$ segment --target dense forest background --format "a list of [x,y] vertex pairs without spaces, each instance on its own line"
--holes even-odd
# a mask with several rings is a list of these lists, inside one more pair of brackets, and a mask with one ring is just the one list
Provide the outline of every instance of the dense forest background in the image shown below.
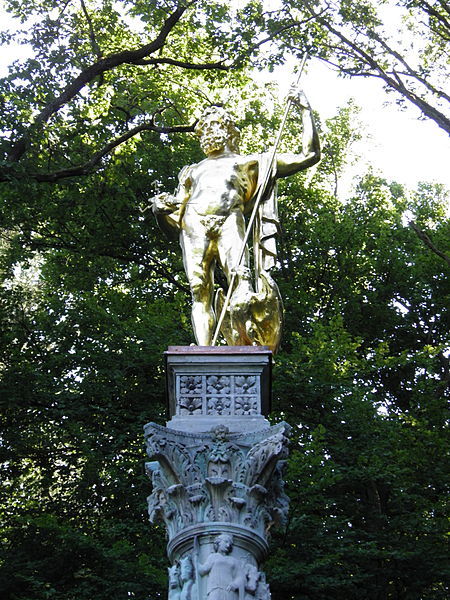
[[[3,44],[20,41],[33,49],[33,58],[14,62],[0,84],[1,137],[0,142],[0,249],[1,503],[0,588],[4,600],[152,600],[166,597],[165,530],[147,524],[146,501],[151,485],[144,473],[143,425],[150,420],[165,423],[163,353],[167,346],[191,343],[190,300],[177,241],[165,240],[146,205],[157,190],[174,190],[179,168],[202,158],[192,129],[202,109],[225,98],[242,131],[243,153],[269,147],[282,113],[272,87],[256,83],[255,70],[278,67],[288,54],[301,57],[306,49],[348,76],[378,77],[398,104],[414,104],[425,117],[449,133],[448,98],[442,85],[448,64],[449,8],[442,0],[397,0],[404,30],[392,37],[377,8],[390,5],[362,0],[334,2],[190,1],[8,0],[3,3],[18,27],[0,37]],[[282,182],[279,193],[282,228],[279,266],[275,274],[285,302],[285,338],[274,368],[273,423],[284,418],[294,427],[286,481],[292,505],[288,525],[272,534],[273,552],[265,565],[274,600],[440,600],[448,597],[449,571],[447,541],[448,464],[446,456],[450,370],[450,228],[447,190],[425,181],[412,190],[370,172],[359,172],[354,192],[342,200],[335,190],[352,156],[352,143],[363,135],[357,125],[357,107],[350,103],[325,123],[318,118],[324,155],[318,167]],[[283,142],[285,150],[298,147],[301,134],[298,115],[293,112]]]

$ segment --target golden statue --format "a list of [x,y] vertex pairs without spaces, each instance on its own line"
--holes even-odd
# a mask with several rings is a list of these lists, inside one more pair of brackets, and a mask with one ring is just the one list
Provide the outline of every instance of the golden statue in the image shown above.
[[[299,89],[290,91],[289,101],[301,108],[303,128],[302,153],[267,154],[239,155],[239,133],[229,113],[221,107],[213,106],[206,109],[200,119],[195,130],[207,158],[197,164],[184,167],[179,174],[179,186],[174,195],[160,193],[152,199],[153,211],[162,227],[176,229],[179,233],[185,269],[192,295],[192,322],[197,344],[203,346],[214,345],[217,335],[217,315],[221,314],[219,328],[228,345],[267,345],[275,352],[280,344],[282,325],[282,304],[278,288],[269,272],[276,262],[275,238],[278,228],[278,218],[274,187],[277,178],[289,176],[318,162],[320,158],[320,145],[310,106],[303,92]],[[253,284],[249,251],[247,247],[246,218],[252,211],[257,197],[259,202],[252,220],[255,286]],[[214,272],[216,264],[220,265],[230,287],[226,300],[220,287],[214,295]]]

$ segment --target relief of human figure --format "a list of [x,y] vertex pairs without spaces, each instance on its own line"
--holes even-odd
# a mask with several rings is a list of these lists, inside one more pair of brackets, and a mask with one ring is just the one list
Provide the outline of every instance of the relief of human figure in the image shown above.
[[281,340],[282,304],[278,289],[269,272],[276,262],[275,236],[278,226],[276,200],[272,192],[277,179],[291,175],[314,165],[320,158],[320,145],[310,106],[303,92],[299,89],[290,91],[290,100],[300,108],[302,114],[303,132],[302,148],[299,153],[277,153],[253,233],[255,284],[252,277],[250,256],[247,247],[238,265],[246,229],[246,217],[251,211],[269,163],[269,153],[243,155],[239,153],[239,133],[230,114],[222,108],[213,106],[206,109],[196,127],[201,146],[207,157],[199,163],[184,167],[179,174],[179,186],[174,196],[163,192],[152,199],[153,212],[162,226],[178,231],[183,254],[184,265],[192,296],[192,322],[197,345],[208,346],[212,343],[217,322],[217,315],[223,305],[223,292],[219,290],[214,299],[214,271],[217,264],[221,267],[229,286],[235,273],[231,299],[221,331],[229,345],[268,345],[275,352]]
[[197,571],[199,575],[203,577],[207,576],[206,591],[206,600],[244,600],[245,596],[245,574],[242,563],[231,555],[233,547],[233,539],[231,535],[227,534],[220,534],[215,538],[213,546],[214,552],[209,555],[204,563],[200,563],[197,556]]

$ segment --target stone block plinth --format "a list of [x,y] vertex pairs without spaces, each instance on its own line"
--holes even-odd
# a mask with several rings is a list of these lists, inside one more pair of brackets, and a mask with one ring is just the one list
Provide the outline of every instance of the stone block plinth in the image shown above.
[[218,425],[226,425],[230,431],[252,431],[268,427],[270,423],[263,417],[270,412],[271,382],[271,351],[266,347],[239,346],[231,347],[177,347],[170,347],[165,354],[166,364],[166,379],[169,413],[171,418],[166,427],[191,432],[206,432]]

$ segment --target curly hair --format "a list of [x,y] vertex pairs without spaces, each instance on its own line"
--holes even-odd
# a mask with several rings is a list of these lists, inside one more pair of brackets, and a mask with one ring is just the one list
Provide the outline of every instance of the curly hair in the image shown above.
[[230,149],[234,152],[239,152],[240,131],[236,126],[233,118],[230,113],[220,106],[212,105],[204,110],[195,128],[195,133],[199,138],[202,136],[206,119],[211,115],[215,114],[220,122],[225,126],[229,139],[229,143]]

